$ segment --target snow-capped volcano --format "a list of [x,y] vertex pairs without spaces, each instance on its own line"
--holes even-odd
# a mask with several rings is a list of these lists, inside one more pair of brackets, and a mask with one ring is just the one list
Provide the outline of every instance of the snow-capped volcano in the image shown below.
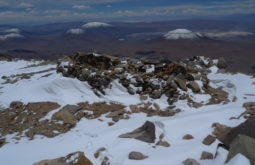
[[193,32],[189,30],[185,29],[175,29],[177,30],[170,31],[164,35],[164,38],[168,40],[186,39],[197,39],[201,37],[201,34]]
[[81,27],[84,28],[92,28],[103,27],[107,27],[112,26],[110,24],[102,22],[90,22],[85,24]]

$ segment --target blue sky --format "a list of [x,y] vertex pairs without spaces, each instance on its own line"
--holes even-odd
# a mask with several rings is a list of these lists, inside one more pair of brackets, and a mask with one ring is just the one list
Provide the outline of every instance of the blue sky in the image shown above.
[[255,14],[255,0],[0,0],[0,20],[1,24],[30,23],[64,22],[65,21],[136,21],[165,20],[204,17],[208,16],[217,17],[236,14]]

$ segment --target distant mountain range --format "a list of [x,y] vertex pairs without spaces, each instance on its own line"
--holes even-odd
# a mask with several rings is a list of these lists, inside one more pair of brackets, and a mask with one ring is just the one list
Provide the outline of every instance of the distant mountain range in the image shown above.
[[[65,55],[69,55],[78,52],[99,52],[115,56],[126,57],[132,57],[139,58],[145,56],[152,58],[158,58],[179,59],[198,55],[201,56],[217,57],[224,56],[232,65],[231,70],[238,71],[252,72],[254,67],[252,61],[255,50],[254,46],[255,42],[255,21],[246,21],[250,19],[233,20],[231,17],[229,20],[182,20],[154,22],[108,22],[107,24],[102,22],[91,23],[85,22],[73,22],[26,26],[18,26],[4,25],[0,26],[0,52],[8,54],[14,57],[27,58],[57,59]],[[195,40],[187,40],[183,38],[180,40],[167,40],[163,37],[166,34],[177,29],[185,29],[195,34],[200,34],[204,37],[199,37]],[[10,31],[10,29],[18,29],[19,32]]]

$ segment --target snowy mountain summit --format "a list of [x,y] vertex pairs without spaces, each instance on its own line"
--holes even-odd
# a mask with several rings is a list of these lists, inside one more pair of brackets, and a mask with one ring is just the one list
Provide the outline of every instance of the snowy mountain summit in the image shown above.
[[110,27],[111,25],[107,23],[101,22],[89,22],[85,24],[81,27],[84,28],[91,28],[106,27]]
[[32,60],[28,61],[16,59],[0,54],[0,156],[1,164],[8,165],[44,165],[48,164],[89,165],[145,165],[169,165],[193,164],[200,165],[250,165],[250,162],[254,162],[255,144],[254,136],[255,116],[255,78],[241,73],[233,74],[226,71],[227,63],[224,58],[214,59],[202,57],[195,57],[173,62],[168,60],[132,59],[121,58],[95,53],[78,53],[59,60],[58,62]]
[[201,34],[193,32],[189,30],[185,29],[178,29],[170,31],[164,35],[164,38],[168,40],[172,40],[185,39],[197,39],[201,37],[202,37]]

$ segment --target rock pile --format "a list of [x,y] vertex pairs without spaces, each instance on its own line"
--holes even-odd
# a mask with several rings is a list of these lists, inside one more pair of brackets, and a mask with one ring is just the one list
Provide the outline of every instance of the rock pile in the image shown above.
[[191,106],[197,107],[201,106],[189,97],[188,91],[192,91],[193,93],[208,94],[212,97],[208,104],[217,104],[221,102],[228,102],[228,93],[223,91],[220,89],[215,89],[209,86],[209,80],[206,75],[210,72],[209,68],[213,65],[223,67],[224,60],[222,59],[217,63],[212,60],[201,57],[196,57],[178,62],[162,61],[153,61],[143,58],[139,60],[122,59],[114,57],[101,55],[93,53],[91,54],[87,54],[77,53],[76,55],[68,57],[59,62],[56,70],[64,75],[63,76],[75,78],[79,79],[79,80],[88,82],[98,96],[105,94],[105,88],[111,88],[111,81],[116,80],[125,87],[130,94],[147,95],[153,99],[157,99],[164,95],[168,96],[168,103],[171,105],[178,100],[182,100],[187,99]]

